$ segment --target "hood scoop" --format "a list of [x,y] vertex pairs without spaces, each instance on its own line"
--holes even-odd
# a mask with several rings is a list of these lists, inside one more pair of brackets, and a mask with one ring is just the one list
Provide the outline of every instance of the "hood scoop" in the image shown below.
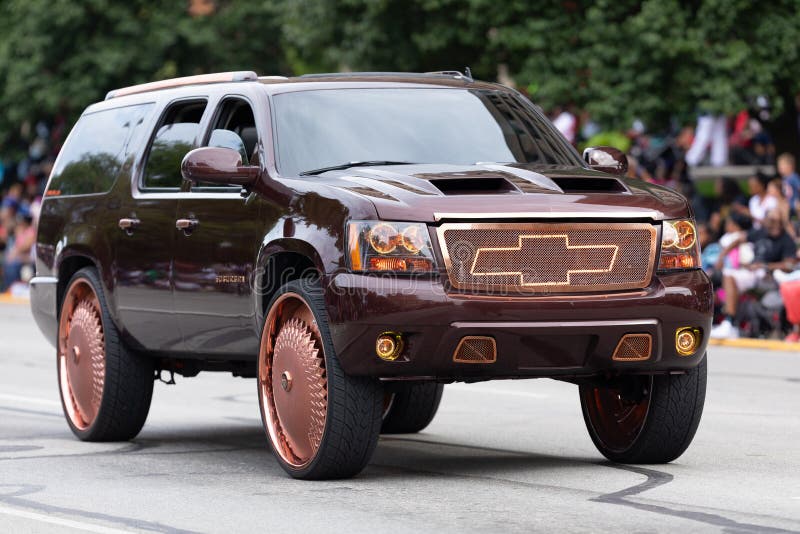
[[628,189],[624,186],[622,182],[614,178],[573,177],[553,177],[552,179],[561,189],[565,193],[629,193]]
[[502,177],[476,177],[474,178],[452,178],[430,179],[429,182],[442,192],[445,196],[456,195],[502,194],[513,193],[520,193],[519,189],[506,179]]

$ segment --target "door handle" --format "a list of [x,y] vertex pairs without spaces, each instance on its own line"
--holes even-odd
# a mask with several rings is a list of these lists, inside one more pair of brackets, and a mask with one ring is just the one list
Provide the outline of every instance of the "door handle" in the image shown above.
[[198,225],[199,221],[196,219],[178,219],[176,222],[176,229],[181,230],[188,233],[195,229]]
[[127,235],[132,235],[134,229],[139,226],[141,220],[134,218],[121,218],[118,223],[119,228],[126,232]]

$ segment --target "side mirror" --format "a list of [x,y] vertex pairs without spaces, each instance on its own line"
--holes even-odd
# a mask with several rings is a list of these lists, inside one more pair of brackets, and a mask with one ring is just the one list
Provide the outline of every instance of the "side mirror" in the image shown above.
[[181,171],[183,178],[194,183],[207,182],[222,185],[235,185],[246,187],[253,185],[260,173],[260,168],[256,166],[246,166],[242,164],[242,155],[237,151],[229,148],[211,147],[201,147],[188,152],[181,162]]
[[583,157],[585,161],[592,169],[616,175],[625,175],[628,169],[628,163],[626,155],[621,151],[616,148],[605,146],[599,147],[588,147],[583,152]]

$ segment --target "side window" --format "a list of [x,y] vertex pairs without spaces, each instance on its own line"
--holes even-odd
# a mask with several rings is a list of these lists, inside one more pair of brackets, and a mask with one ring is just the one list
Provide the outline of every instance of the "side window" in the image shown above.
[[[249,103],[243,100],[230,98],[223,101],[219,106],[206,146],[228,148],[238,151],[242,157],[242,161],[244,165],[256,164],[254,159],[258,143],[258,136],[253,112]],[[201,183],[192,189],[199,190],[215,187],[211,184]]]
[[144,188],[171,189],[179,189],[182,182],[180,167],[181,162],[186,153],[195,148],[195,141],[199,131],[199,124],[205,110],[206,100],[175,103],[170,106],[159,123],[148,154],[144,173],[143,184]]
[[141,131],[141,126],[145,117],[152,107],[152,104],[140,104],[85,114],[79,120],[62,150],[48,186],[48,196],[60,196],[99,193],[107,192],[113,185],[128,154],[128,147],[137,129]]

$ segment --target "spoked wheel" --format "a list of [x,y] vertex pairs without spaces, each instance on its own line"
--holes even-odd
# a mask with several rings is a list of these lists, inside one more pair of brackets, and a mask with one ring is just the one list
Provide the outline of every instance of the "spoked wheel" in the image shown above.
[[705,399],[707,365],[705,356],[698,367],[680,375],[624,376],[600,385],[580,385],[580,396],[585,422],[590,435],[598,450],[610,460],[622,463],[667,463],[679,457],[691,443],[699,424]]
[[104,389],[106,360],[105,353],[105,342],[100,305],[96,294],[87,279],[80,278],[73,281],[66,294],[60,321],[58,341],[58,366],[60,387],[67,417],[76,428],[83,431],[90,427],[97,417]]
[[86,268],[77,272],[69,282],[60,306],[57,352],[57,365],[60,394],[65,415],[70,428],[80,439],[88,441],[106,441],[127,440],[136,436],[145,422],[149,409],[153,387],[153,361],[128,351],[122,344],[117,331],[109,315],[98,275],[94,269]]
[[263,331],[259,358],[258,391],[263,423],[272,448],[282,467],[293,477],[309,479],[340,478],[356,475],[366,464],[376,446],[382,411],[382,390],[377,380],[345,376],[340,367],[331,342],[321,291],[309,281],[289,282],[280,290],[270,305]]

